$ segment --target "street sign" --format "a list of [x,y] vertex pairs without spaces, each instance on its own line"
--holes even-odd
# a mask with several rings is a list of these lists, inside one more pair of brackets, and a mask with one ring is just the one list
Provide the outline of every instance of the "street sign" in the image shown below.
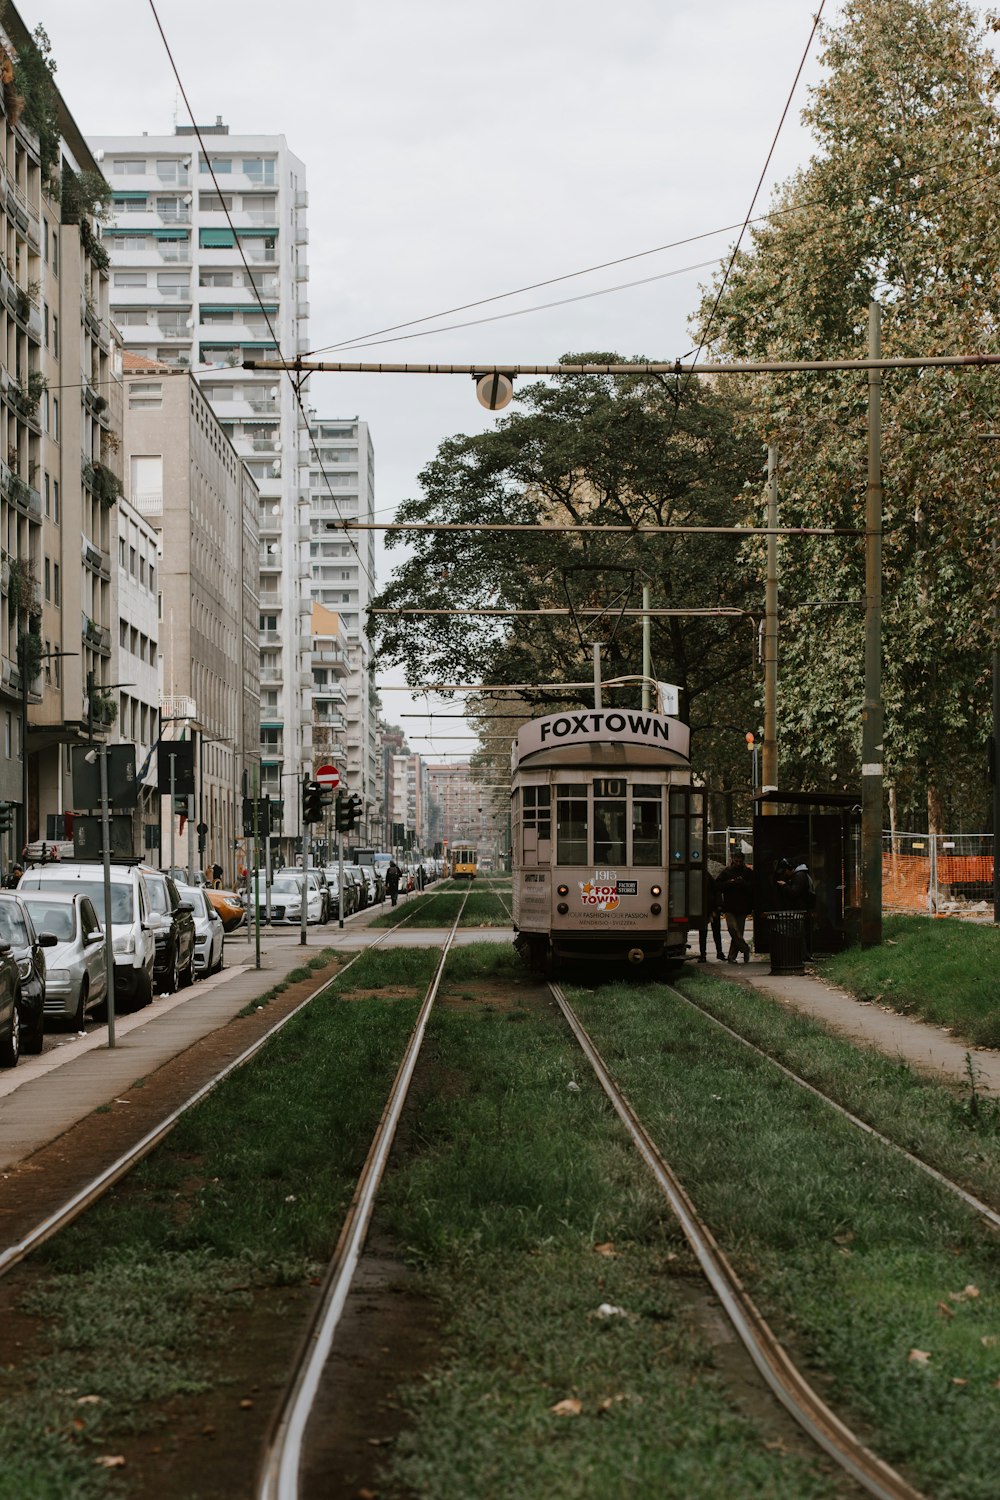
[[339,787],[341,779],[340,769],[333,765],[322,765],[315,771],[314,778],[324,790],[334,790]]

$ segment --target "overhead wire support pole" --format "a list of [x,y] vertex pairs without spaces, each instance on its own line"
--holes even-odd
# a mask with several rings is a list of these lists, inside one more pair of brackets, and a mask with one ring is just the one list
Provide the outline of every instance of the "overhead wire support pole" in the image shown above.
[[880,349],[880,304],[872,302],[869,308],[869,351],[871,358],[868,386],[868,479],[866,496],[864,690],[862,721],[862,815],[861,838],[862,879],[861,947],[878,946],[882,937],[883,716],[881,673],[882,483],[880,406],[881,370],[876,363]]
[[[778,453],[773,445],[768,447],[768,522],[764,636],[764,732],[762,752],[762,792],[776,791],[778,783],[777,722],[778,611],[777,560],[777,540],[778,489],[777,478]],[[777,810],[774,803],[761,802],[761,814],[774,815]]]

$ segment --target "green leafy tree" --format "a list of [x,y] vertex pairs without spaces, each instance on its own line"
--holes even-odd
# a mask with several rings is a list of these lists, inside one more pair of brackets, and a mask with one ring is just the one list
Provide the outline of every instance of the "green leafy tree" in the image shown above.
[[[402,664],[410,682],[474,682],[530,685],[516,701],[526,716],[588,699],[587,691],[540,686],[591,679],[591,640],[603,640],[602,675],[605,680],[641,672],[641,624],[635,617],[616,621],[619,606],[639,607],[643,584],[650,586],[652,607],[699,610],[722,606],[759,613],[763,593],[734,562],[739,540],[719,534],[645,536],[602,530],[608,526],[738,524],[745,486],[760,483],[762,452],[758,439],[737,434],[728,390],[640,375],[619,377],[568,375],[520,390],[517,410],[483,435],[450,438],[420,476],[423,494],[400,507],[399,520],[412,523],[539,524],[552,529],[523,533],[469,531],[405,534],[410,550],[375,604],[382,609],[566,608],[608,609],[605,618],[374,615],[372,628],[382,662]],[[719,789],[749,783],[743,739],[753,701],[755,630],[749,614],[729,617],[685,616],[658,618],[652,622],[653,675],[682,687],[695,736],[695,758]],[[621,363],[617,354],[566,356],[566,363]],[[615,703],[638,703],[639,685],[615,693]],[[485,727],[492,727],[489,694],[477,700]],[[517,725],[497,720],[508,733]]]
[[[994,100],[1000,83],[984,28],[960,0],[846,0],[839,25],[824,32],[826,73],[804,114],[816,137],[816,154],[777,194],[778,215],[757,231],[726,282],[711,333],[726,358],[819,358],[864,356],[869,300],[882,303],[885,356],[996,351],[1000,301],[996,259],[1000,205],[995,189],[1000,131]],[[985,747],[989,721],[989,660],[999,581],[992,537],[1000,482],[1000,446],[985,436],[1000,429],[1000,389],[995,372],[886,372],[882,390],[885,509],[883,627],[886,767],[890,788],[906,818],[920,819],[924,801],[932,828],[967,811],[975,820],[986,810]],[[830,775],[857,785],[862,690],[864,562],[862,543],[784,542],[781,567],[781,780]],[[867,381],[856,373],[747,378],[742,392],[748,420],[781,454],[781,522],[864,526]],[[761,496],[751,489],[748,518],[761,518]]]

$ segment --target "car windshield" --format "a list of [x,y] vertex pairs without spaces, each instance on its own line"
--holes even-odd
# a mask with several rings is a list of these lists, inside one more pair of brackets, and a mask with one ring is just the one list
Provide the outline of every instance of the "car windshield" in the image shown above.
[[[28,887],[37,891],[45,886],[56,890],[84,894],[90,898],[99,917],[103,923],[105,913],[103,880],[72,880],[66,879],[43,881],[40,877],[28,878]],[[131,884],[111,882],[111,923],[131,923],[133,919],[133,892]]]
[[11,902],[2,901],[0,905],[0,940],[18,946],[28,946],[29,938],[27,928],[20,910]]
[[297,877],[284,876],[280,876],[273,881],[272,890],[277,891],[289,891],[297,893],[301,891],[301,879]]
[[72,939],[75,934],[75,907],[69,903],[63,904],[49,903],[42,896],[24,900],[37,931],[50,933],[63,941]]

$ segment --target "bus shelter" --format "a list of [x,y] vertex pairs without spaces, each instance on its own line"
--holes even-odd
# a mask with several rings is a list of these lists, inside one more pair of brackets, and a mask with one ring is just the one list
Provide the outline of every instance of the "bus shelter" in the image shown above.
[[860,940],[861,892],[861,800],[859,794],[776,790],[756,794],[753,821],[754,947],[757,952],[770,952],[767,912],[780,907],[775,886],[775,869],[780,859],[787,859],[793,868],[805,861],[815,886],[812,937],[814,951],[830,953],[842,950]]

